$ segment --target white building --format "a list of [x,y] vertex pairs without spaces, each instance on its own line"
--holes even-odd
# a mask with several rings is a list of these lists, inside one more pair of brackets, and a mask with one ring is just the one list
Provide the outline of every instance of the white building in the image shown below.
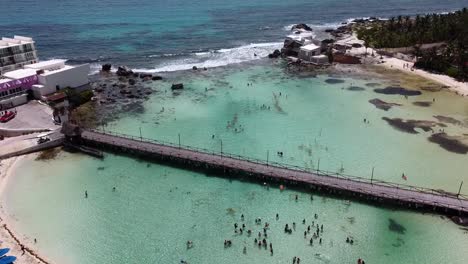
[[90,70],[89,64],[85,64],[77,66],[65,65],[66,60],[55,59],[25,66],[25,69],[37,71],[38,83],[32,86],[32,90],[35,97],[42,100],[44,96],[48,95],[67,87],[75,88],[89,84],[88,74]]
[[305,61],[310,61],[313,56],[315,56],[320,55],[321,51],[321,47],[315,44],[311,43],[312,44],[308,44],[301,47],[299,53],[298,58]]
[[0,41],[0,75],[6,72],[22,68],[25,65],[35,63],[37,62],[37,54],[34,43],[33,39],[31,38],[19,36],[14,36],[13,38],[9,38],[3,37]]
[[89,83],[88,74],[90,70],[89,64],[85,64],[77,66],[65,65],[66,60],[55,59],[27,65],[22,69],[6,72],[0,78],[0,109],[10,108],[26,102],[27,95],[45,101],[45,97],[67,87],[73,88],[84,87]]

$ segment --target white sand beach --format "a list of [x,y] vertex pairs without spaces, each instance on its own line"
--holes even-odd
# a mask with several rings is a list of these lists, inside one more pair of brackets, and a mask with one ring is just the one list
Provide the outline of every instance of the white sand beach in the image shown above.
[[[18,234],[14,229],[12,224],[12,217],[6,213],[3,202],[0,205],[0,248],[10,248],[10,252],[7,254],[17,257],[15,263],[19,264],[42,263],[40,264],[51,263],[42,257],[37,255],[30,245],[31,245],[35,242],[31,239]],[[19,161],[26,157],[15,157],[10,159],[0,160],[0,197],[3,193],[7,183],[14,175],[15,167],[18,166]],[[22,246],[24,246],[24,252],[23,254]]]
[[[368,54],[377,54],[377,51],[371,48],[367,48],[367,52],[368,56],[365,56],[366,52],[366,48],[363,46],[359,48],[354,47],[347,51],[347,54],[361,57],[364,63],[376,63],[382,67],[386,67],[390,69],[395,69],[418,75],[422,77],[439,83],[443,85],[448,87],[449,89],[457,94],[464,96],[468,96],[468,83],[458,81],[453,78],[446,75],[432,73],[419,69],[413,68],[413,62],[409,62],[402,59],[387,56],[383,56],[383,59],[381,60],[377,57],[372,57]],[[350,45],[354,43],[364,44],[364,41],[357,38],[356,34],[354,34],[337,41],[338,44],[346,45]],[[383,63],[377,63],[378,61],[383,61]]]

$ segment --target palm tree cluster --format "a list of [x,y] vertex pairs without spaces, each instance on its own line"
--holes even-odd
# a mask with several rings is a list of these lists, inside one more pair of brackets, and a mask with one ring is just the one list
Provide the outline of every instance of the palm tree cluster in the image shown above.
[[[379,21],[357,26],[356,30],[358,37],[366,42],[366,45],[376,48],[387,48],[414,47],[412,50],[417,59],[415,66],[421,68],[437,72],[444,73],[462,80],[468,80],[468,12],[467,7],[453,13],[443,14],[431,14],[413,17],[405,16],[393,17],[385,21]],[[422,44],[437,43],[442,42],[446,44],[427,50],[423,50],[419,48]]]

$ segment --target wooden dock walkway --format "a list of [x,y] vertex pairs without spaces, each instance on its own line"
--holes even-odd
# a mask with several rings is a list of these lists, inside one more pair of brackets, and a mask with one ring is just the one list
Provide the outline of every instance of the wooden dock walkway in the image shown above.
[[468,197],[442,191],[392,183],[345,175],[320,171],[308,171],[302,168],[274,163],[267,164],[265,161],[255,160],[243,157],[211,152],[184,146],[180,146],[137,137],[93,130],[81,130],[81,138],[82,144],[98,147],[103,147],[121,152],[162,159],[171,162],[183,162],[188,165],[200,168],[225,171],[230,174],[240,173],[252,178],[258,178],[263,181],[269,181],[282,182],[329,192],[338,195],[349,195],[383,204],[393,204],[407,208],[435,211],[446,214],[468,216]]

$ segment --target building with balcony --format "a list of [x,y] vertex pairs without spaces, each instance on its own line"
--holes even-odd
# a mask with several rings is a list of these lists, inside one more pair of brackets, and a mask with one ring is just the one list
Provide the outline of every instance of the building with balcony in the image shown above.
[[15,70],[20,69],[24,66],[30,64],[36,63],[38,61],[37,54],[34,42],[32,38],[19,36],[15,36],[12,38],[2,37],[0,41],[0,75],[2,75],[6,72]]

